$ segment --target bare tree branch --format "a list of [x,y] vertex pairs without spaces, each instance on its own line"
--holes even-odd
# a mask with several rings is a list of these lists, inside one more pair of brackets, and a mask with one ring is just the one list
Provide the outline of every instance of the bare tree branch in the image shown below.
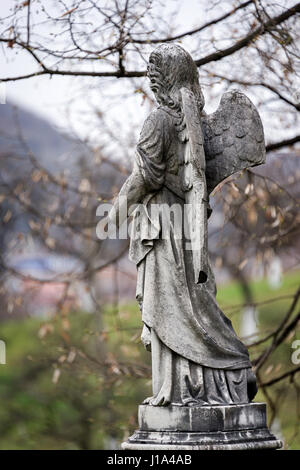
[[[35,75],[41,75],[46,74],[50,75],[75,76],[106,77],[126,78],[141,77],[146,75],[147,71],[130,71],[126,70],[122,63],[122,68],[114,71],[100,71],[102,72],[89,71],[67,70],[55,69],[47,67],[28,45],[23,42],[17,40],[17,38],[10,39],[6,38],[0,38],[0,42],[5,42],[11,44],[15,44],[29,52],[43,69],[42,71],[26,75],[13,77],[5,77],[0,80],[4,82],[19,80],[31,77]],[[231,46],[225,49],[215,52],[195,61],[196,65],[199,67],[208,63],[220,60],[236,52],[249,45],[252,41],[265,34],[270,32],[276,26],[287,20],[289,18],[300,12],[300,2],[293,7],[285,11],[281,14],[269,20],[258,27]]]
[[296,143],[300,142],[300,135],[295,136],[295,137],[278,142],[266,145],[266,151],[269,152],[285,147],[291,146],[295,144]]
[[185,32],[180,34],[168,37],[156,39],[139,40],[131,37],[130,42],[134,42],[136,44],[157,44],[167,42],[175,41],[183,38],[187,36],[193,35],[200,32],[204,30],[210,26],[215,25],[226,19],[231,16],[239,10],[245,8],[249,5],[253,3],[253,0],[249,0],[239,5],[230,11],[221,16],[214,20],[208,22],[199,27]]
[[271,31],[271,29],[285,21],[289,18],[300,12],[300,2],[293,7],[287,10],[280,15],[271,19],[265,23],[262,24],[244,37],[231,46],[227,48],[213,53],[201,59],[195,60],[196,65],[200,67],[210,62],[214,62],[222,59],[236,52],[249,45],[253,41],[259,37]]
[[260,387],[263,388],[271,386],[287,378],[288,377],[292,377],[299,372],[300,372],[300,366],[297,367],[277,377],[266,382],[260,383]]

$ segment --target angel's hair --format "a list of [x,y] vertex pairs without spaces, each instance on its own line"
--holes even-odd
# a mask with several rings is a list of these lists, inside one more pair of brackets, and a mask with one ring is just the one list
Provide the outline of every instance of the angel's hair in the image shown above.
[[194,93],[200,114],[204,106],[204,99],[199,82],[198,71],[195,63],[189,53],[178,45],[169,43],[158,46],[151,54],[149,58],[148,71],[148,76],[150,80],[150,86],[156,97],[156,99],[159,104],[181,112],[181,97],[180,90],[183,86],[189,89]]

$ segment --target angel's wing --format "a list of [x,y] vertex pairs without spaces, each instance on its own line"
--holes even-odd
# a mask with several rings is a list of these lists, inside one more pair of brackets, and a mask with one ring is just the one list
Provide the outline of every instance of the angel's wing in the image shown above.
[[182,180],[182,184],[185,197],[189,230],[191,242],[195,284],[206,282],[208,275],[208,261],[207,256],[208,252],[207,243],[207,193],[205,173],[206,158],[204,150],[204,146],[200,118],[196,101],[193,92],[185,87],[181,89],[182,106],[186,128],[186,136],[187,142],[185,150]]
[[255,107],[249,99],[242,93],[236,90],[223,94],[218,110],[210,115],[205,115],[201,117],[206,161],[206,172],[207,189],[209,193],[223,180],[234,173],[243,169],[261,164],[265,162],[265,148],[263,128],[259,115]]

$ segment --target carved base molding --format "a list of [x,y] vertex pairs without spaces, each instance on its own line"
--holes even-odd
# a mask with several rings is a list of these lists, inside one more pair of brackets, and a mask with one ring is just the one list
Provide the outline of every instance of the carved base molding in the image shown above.
[[237,450],[278,449],[283,445],[268,429],[266,422],[266,405],[262,403],[251,403],[242,405],[228,405],[180,407],[179,406],[159,407],[148,405],[139,405],[139,428],[127,441],[122,444],[122,448],[126,450]]

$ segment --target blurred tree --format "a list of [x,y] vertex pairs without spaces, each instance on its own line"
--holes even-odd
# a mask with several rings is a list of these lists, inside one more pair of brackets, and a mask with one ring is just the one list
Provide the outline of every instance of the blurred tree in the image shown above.
[[[0,200],[1,204],[1,294],[7,297],[6,307],[10,311],[21,309],[24,298],[8,288],[11,277],[29,283],[31,296],[44,284],[56,283],[62,286],[54,319],[58,323],[70,349],[73,345],[68,336],[72,299],[80,283],[88,291],[95,311],[101,311],[103,301],[97,287],[99,273],[122,257],[127,248],[127,241],[102,242],[96,238],[96,205],[113,197],[131,167],[131,155],[143,117],[154,104],[146,79],[146,65],[149,52],[158,44],[171,41],[181,43],[193,56],[197,65],[208,109],[212,110],[222,93],[234,86],[245,92],[258,108],[263,121],[270,164],[266,170],[251,170],[227,180],[216,193],[215,214],[223,214],[222,222],[212,233],[212,255],[217,265],[225,267],[243,286],[243,304],[260,308],[249,282],[250,269],[256,260],[261,266],[267,265],[275,254],[283,259],[285,269],[299,266],[297,251],[299,247],[299,110],[300,106],[299,65],[299,2],[267,0],[196,2],[192,25],[183,15],[184,2],[175,0],[164,5],[160,0],[60,0],[53,2],[42,0],[28,0],[23,2],[14,1],[9,14],[0,20],[0,40],[3,54],[28,56],[28,72],[12,76],[0,75],[1,82],[29,80],[33,77],[80,77],[85,104],[90,106],[90,112],[83,113],[77,98],[70,105],[69,116],[75,116],[85,128],[85,138],[70,139],[72,145],[77,146],[66,161],[59,163],[55,150],[47,161],[41,160],[40,151],[32,149],[24,135],[24,127],[15,111],[14,116],[14,139],[18,144],[1,152]],[[290,305],[271,326],[250,344],[254,363],[265,398],[273,410],[277,411],[282,391],[278,384],[298,390],[297,377],[299,366],[288,362],[283,373],[275,366],[267,379],[270,361],[287,341],[291,342],[299,325],[300,313],[298,309],[299,289],[289,293]],[[31,240],[44,255],[59,254],[77,259],[76,269],[64,269],[42,276],[30,275],[11,263],[12,253],[26,249]],[[123,364],[119,357],[114,359],[114,367],[121,373],[147,376],[147,372],[135,364],[127,350]],[[113,328],[117,331],[120,325],[117,292]],[[92,356],[109,360],[108,351],[95,349]]]

